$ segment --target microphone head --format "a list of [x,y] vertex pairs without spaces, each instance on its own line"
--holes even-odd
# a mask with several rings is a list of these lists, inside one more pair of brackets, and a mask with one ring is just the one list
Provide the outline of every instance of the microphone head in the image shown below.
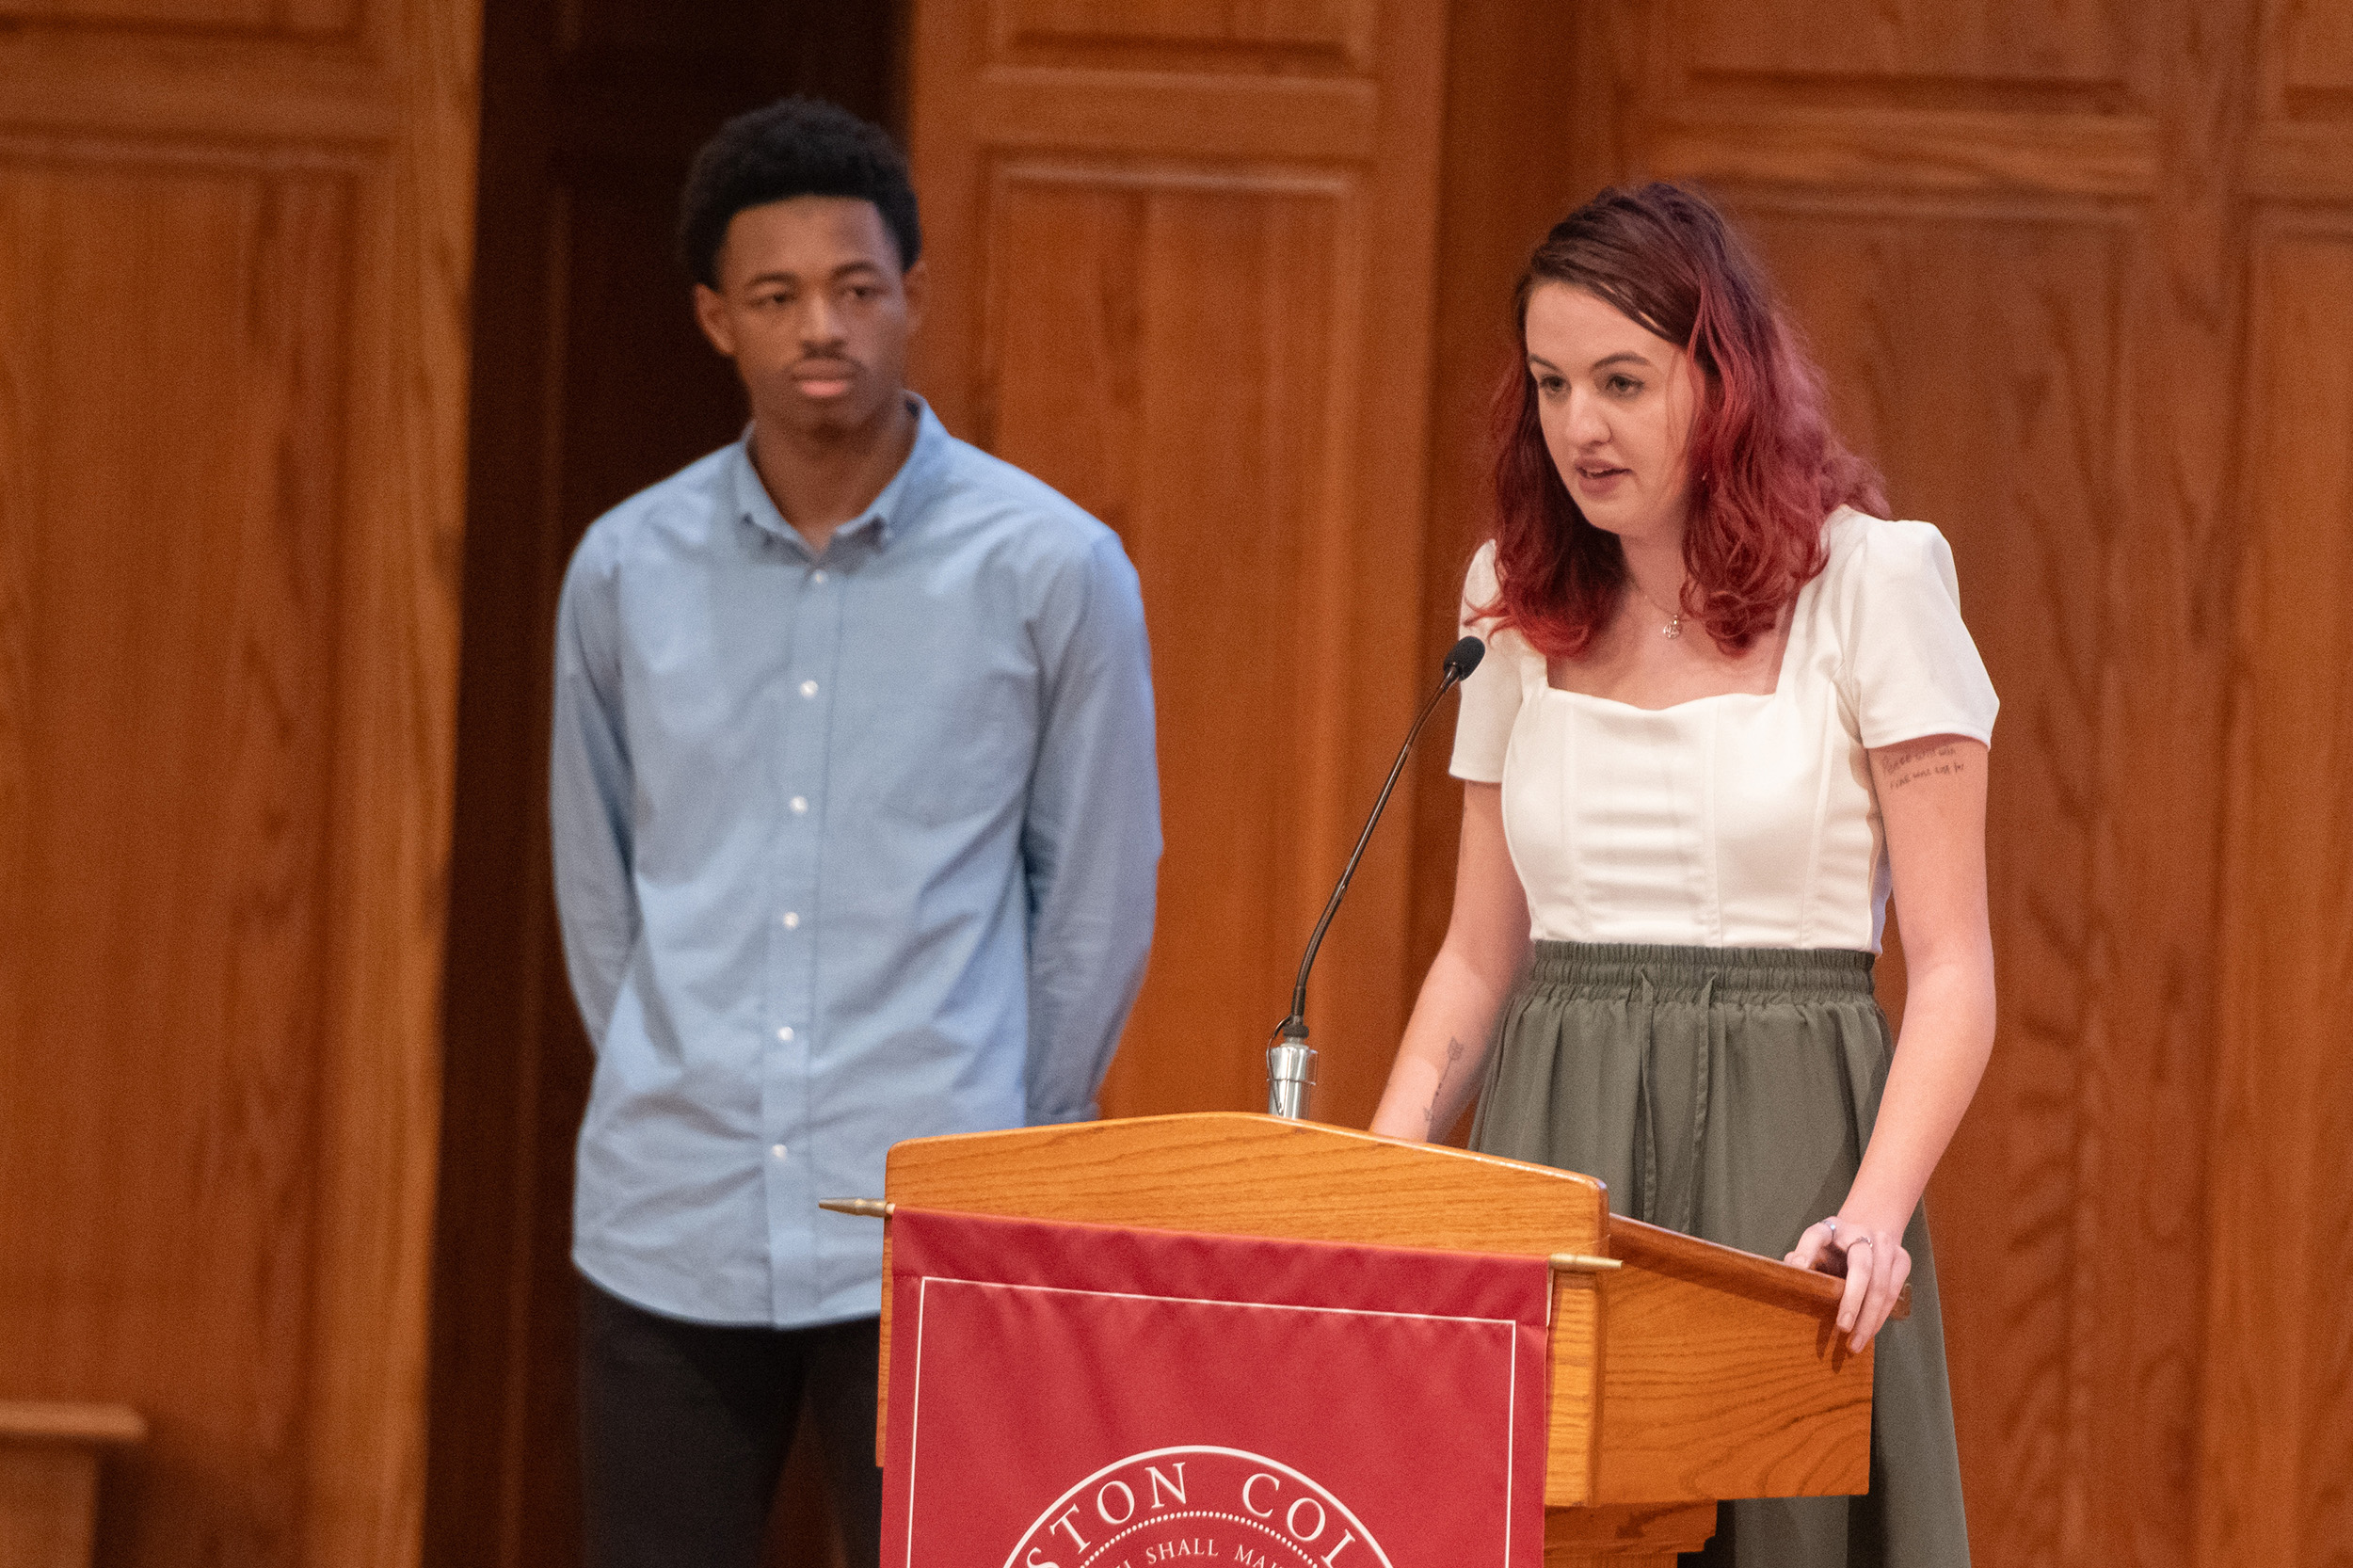
[[1451,648],[1442,663],[1442,674],[1451,680],[1460,681],[1468,678],[1482,660],[1486,645],[1477,636],[1465,636]]

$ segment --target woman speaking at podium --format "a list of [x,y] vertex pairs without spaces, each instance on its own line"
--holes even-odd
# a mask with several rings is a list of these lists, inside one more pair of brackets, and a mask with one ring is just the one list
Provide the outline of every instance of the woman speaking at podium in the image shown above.
[[[1703,1563],[1944,1568],[1969,1560],[1923,1191],[1981,1077],[1995,1021],[1983,851],[1988,747],[1997,699],[1961,616],[1950,550],[1929,523],[1887,520],[1876,476],[1829,429],[1820,382],[1758,266],[1715,210],[1690,191],[1657,184],[1601,194],[1550,231],[1517,290],[1525,360],[1499,408],[1496,530],[1468,570],[1462,621],[1491,648],[1464,689],[1451,772],[1465,781],[1465,812],[1451,921],[1407,1027],[1372,1129],[1410,1139],[1442,1134],[1478,1089],[1472,1147],[1598,1176],[1619,1213],[1847,1277],[1839,1331],[1878,1345],[1871,1495],[1728,1503]],[[1891,889],[1901,923],[1909,992],[1900,1041],[1875,1002],[1870,978]],[[1887,1318],[1907,1278],[1914,1290],[1910,1319]]]

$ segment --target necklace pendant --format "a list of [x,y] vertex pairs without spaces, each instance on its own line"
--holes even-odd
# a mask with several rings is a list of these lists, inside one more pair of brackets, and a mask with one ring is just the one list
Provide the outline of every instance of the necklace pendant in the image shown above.
[[1673,617],[1660,630],[1660,635],[1668,639],[1679,639],[1682,634],[1680,615]]

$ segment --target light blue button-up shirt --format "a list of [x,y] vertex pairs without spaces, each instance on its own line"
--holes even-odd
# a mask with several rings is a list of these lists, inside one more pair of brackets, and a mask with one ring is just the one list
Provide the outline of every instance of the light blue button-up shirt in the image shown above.
[[881,1226],[817,1209],[820,1197],[881,1194],[885,1150],[898,1139],[1086,1118],[1143,975],[1160,845],[1148,658],[1137,577],[1112,532],[1040,482],[955,439],[915,399],[920,427],[909,459],[869,508],[815,554],[778,513],[740,441],[625,502],[592,525],[569,566],[558,613],[552,791],[554,870],[569,975],[598,1056],[579,1147],[573,1258],[590,1279],[625,1301],[689,1320],[795,1327],[877,1312]]

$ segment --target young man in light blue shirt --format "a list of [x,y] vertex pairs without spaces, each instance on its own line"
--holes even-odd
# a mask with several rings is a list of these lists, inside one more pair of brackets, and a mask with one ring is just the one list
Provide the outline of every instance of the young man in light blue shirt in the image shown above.
[[923,300],[920,228],[904,162],[884,133],[830,105],[792,99],[729,123],[698,157],[682,203],[681,242],[703,332],[737,366],[752,408],[745,437],[617,506],[592,525],[568,568],[558,617],[552,802],[557,890],[569,974],[599,1058],[579,1148],[574,1258],[584,1276],[583,1404],[589,1560],[599,1568],[752,1565],[802,1392],[810,1394],[854,1561],[874,1561],[880,1488],[872,1462],[879,1226],[818,1210],[820,1197],[880,1193],[885,1149],[897,1139],[1086,1118],[1141,979],[1150,932],[1160,840],[1148,657],[1137,579],[1114,534],[1045,485],[952,438],[904,383],[904,352]]

